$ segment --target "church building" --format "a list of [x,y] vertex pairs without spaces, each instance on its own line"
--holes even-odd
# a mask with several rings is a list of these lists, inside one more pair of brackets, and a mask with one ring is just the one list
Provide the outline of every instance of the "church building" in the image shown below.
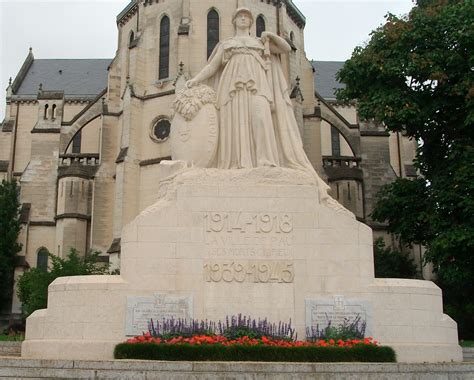
[[[372,221],[370,217],[379,188],[399,177],[417,176],[413,164],[416,144],[400,134],[389,134],[382,126],[359,119],[356,104],[341,104],[336,100],[335,90],[341,87],[335,76],[344,63],[315,61],[305,55],[304,30],[307,19],[290,0],[132,0],[117,17],[118,45],[115,57],[108,59],[35,59],[31,48],[17,76],[7,87],[5,119],[0,123],[0,179],[16,179],[20,185],[22,231],[19,238],[22,245],[15,274],[16,280],[28,267],[48,268],[48,252],[63,257],[74,247],[82,256],[91,251],[101,251],[104,261],[109,262],[112,269],[120,269],[121,229],[157,200],[159,180],[168,176],[161,162],[172,158],[169,140],[177,82],[192,78],[201,70],[219,42],[233,36],[232,15],[238,7],[245,6],[251,9],[255,20],[251,33],[259,37],[266,29],[284,38],[292,48],[289,56],[282,57],[282,66],[289,85],[296,118],[306,154],[317,172],[331,186],[331,195],[374,231],[374,237],[386,236],[385,227]],[[12,313],[20,313],[21,306],[15,297],[12,308]]]

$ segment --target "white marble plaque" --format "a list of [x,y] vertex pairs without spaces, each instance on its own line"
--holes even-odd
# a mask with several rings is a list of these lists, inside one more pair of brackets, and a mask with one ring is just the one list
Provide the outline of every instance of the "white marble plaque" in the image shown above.
[[326,328],[330,322],[332,327],[337,327],[343,325],[345,320],[349,324],[353,322],[360,317],[360,323],[366,322],[365,337],[372,336],[372,307],[369,301],[357,299],[346,299],[341,295],[337,295],[332,298],[315,300],[305,300],[306,308],[306,325],[309,329],[318,327],[320,330]]
[[152,296],[143,296],[127,297],[126,336],[136,336],[148,331],[148,324],[151,319],[160,321],[164,318],[169,319],[192,319],[192,315],[193,305],[191,296],[183,296],[159,294]]

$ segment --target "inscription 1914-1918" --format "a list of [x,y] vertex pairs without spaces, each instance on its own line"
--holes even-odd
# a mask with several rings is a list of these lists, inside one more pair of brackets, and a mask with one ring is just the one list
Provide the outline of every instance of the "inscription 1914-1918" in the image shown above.
[[291,253],[290,249],[292,240],[293,224],[292,215],[283,213],[253,212],[209,212],[204,215],[204,228],[206,239],[206,246],[209,257],[232,259],[243,259],[272,258],[276,259],[291,258]]
[[220,212],[212,212],[204,215],[206,232],[213,233],[225,232],[230,233],[247,233],[266,234],[270,233],[283,234],[288,234],[293,231],[293,225],[291,216],[287,214],[277,213],[246,213],[236,212],[232,213]]

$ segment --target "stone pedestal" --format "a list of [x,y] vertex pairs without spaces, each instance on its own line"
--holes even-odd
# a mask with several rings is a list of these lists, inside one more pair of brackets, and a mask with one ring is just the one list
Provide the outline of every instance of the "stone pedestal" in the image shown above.
[[203,169],[185,170],[161,183],[159,201],[142,213],[123,230],[121,275],[59,278],[49,288],[48,309],[35,312],[27,321],[26,339],[23,345],[23,357],[74,359],[111,359],[114,345],[126,339],[126,334],[134,334],[144,329],[148,319],[169,316],[216,320],[240,313],[278,323],[292,321],[300,339],[304,338],[307,327],[324,325],[325,320],[337,321],[359,317],[367,323],[367,333],[379,341],[396,349],[399,361],[414,362],[462,361],[462,354],[457,342],[457,328],[455,322],[443,314],[441,292],[432,282],[374,278],[371,229],[336,204],[329,206],[321,204],[316,180],[306,173],[280,168],[262,168],[250,170],[231,170]]

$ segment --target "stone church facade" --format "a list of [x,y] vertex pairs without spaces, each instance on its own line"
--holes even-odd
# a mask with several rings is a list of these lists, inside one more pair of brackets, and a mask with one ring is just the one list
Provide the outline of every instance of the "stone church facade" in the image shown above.
[[[116,56],[111,60],[35,59],[31,50],[18,74],[7,88],[6,115],[0,127],[0,179],[16,179],[21,185],[22,227],[20,238],[23,248],[19,255],[16,279],[28,267],[47,267],[47,252],[64,257],[73,246],[83,255],[92,250],[99,250],[114,269],[120,267],[120,241],[122,228],[157,199],[158,181],[168,175],[160,161],[171,159],[169,136],[172,117],[171,105],[175,97],[176,82],[191,78],[200,71],[217,43],[233,35],[232,14],[238,6],[248,6],[256,19],[251,32],[257,35],[267,29],[285,38],[293,50],[282,63],[292,91],[291,96],[305,150],[316,171],[331,187],[333,197],[374,229],[374,236],[385,236],[384,227],[369,219],[377,191],[398,177],[416,176],[412,164],[416,145],[403,136],[387,134],[382,126],[360,121],[355,104],[338,104],[333,91],[341,86],[334,77],[344,63],[311,61],[305,55],[303,34],[306,19],[290,0],[132,0],[117,17],[119,36]],[[15,298],[12,311],[20,313],[20,303]]]

